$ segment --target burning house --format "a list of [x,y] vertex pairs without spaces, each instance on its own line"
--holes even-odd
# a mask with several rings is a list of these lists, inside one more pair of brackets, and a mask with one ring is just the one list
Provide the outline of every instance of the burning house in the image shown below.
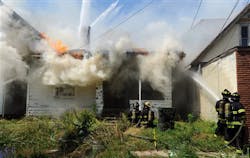
[[[149,82],[139,80],[139,67],[137,57],[147,55],[145,52],[135,50],[131,52],[126,52],[126,59],[123,60],[121,64],[106,81],[94,81],[96,82],[87,86],[76,85],[71,83],[67,84],[57,84],[48,83],[44,84],[41,79],[31,76],[27,83],[27,98],[26,115],[52,115],[56,113],[60,114],[66,110],[72,108],[85,108],[92,110],[96,110],[97,113],[103,116],[115,116],[120,115],[121,112],[128,112],[132,105],[138,102],[150,101],[153,105],[154,108],[161,107],[172,107],[172,100],[171,93],[172,95],[171,82],[168,85],[168,90],[165,96],[160,92],[152,88]],[[84,57],[77,53],[67,52],[75,58],[72,60],[84,60]],[[34,59],[35,63],[31,64],[31,71],[40,66],[36,64],[38,59]],[[110,57],[104,55],[106,59]]]
[[[54,42],[47,36],[39,32],[31,26],[22,18],[14,12],[10,11],[10,18],[15,22],[10,22],[7,28],[18,31],[13,23],[18,23],[19,30],[24,29],[31,34],[26,37],[32,40],[24,44],[27,52],[23,59],[29,68],[25,74],[27,76],[25,80],[20,81],[14,78],[9,82],[4,83],[1,87],[0,111],[2,116],[9,115],[16,115],[20,116],[27,115],[54,115],[62,113],[71,108],[80,109],[84,108],[96,111],[99,115],[106,116],[116,116],[123,112],[128,112],[129,108],[138,101],[141,105],[146,100],[152,102],[154,108],[161,107],[172,107],[172,70],[176,63],[179,59],[175,53],[162,53],[159,55],[156,53],[150,53],[142,49],[121,49],[114,54],[103,51],[92,56],[89,51],[82,49],[69,50],[61,41]],[[32,46],[38,43],[45,43],[50,46],[49,50],[43,51],[35,49]],[[87,36],[89,37],[90,30],[88,26]]]
[[[197,104],[197,107],[199,107],[200,115],[202,119],[211,120],[217,120],[217,114],[214,107],[215,103],[215,100],[219,98],[215,96],[221,96],[221,92],[226,88],[232,92],[239,92],[241,99],[242,104],[245,106],[247,119],[247,126],[249,130],[250,124],[250,110],[249,90],[250,82],[249,84],[250,76],[249,70],[250,68],[250,60],[249,37],[250,11],[250,5],[247,5],[216,37],[199,55],[190,65],[190,69],[199,73],[201,77],[206,83],[200,90],[194,89],[196,96],[193,98]],[[208,88],[212,90],[209,93]]]

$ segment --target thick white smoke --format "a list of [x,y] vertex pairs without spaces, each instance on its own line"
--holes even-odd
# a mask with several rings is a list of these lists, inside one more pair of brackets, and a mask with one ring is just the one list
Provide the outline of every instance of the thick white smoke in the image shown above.
[[[130,39],[126,37],[121,37],[114,42],[109,41],[109,45],[106,45],[106,53],[102,47],[94,53],[94,55],[88,59],[79,60],[74,58],[68,54],[59,57],[55,52],[51,51],[45,52],[43,58],[45,71],[43,75],[43,83],[47,85],[62,85],[64,84],[76,86],[85,86],[94,85],[100,82],[109,80],[112,76],[119,82],[112,80],[112,91],[119,93],[119,90],[123,89],[127,80],[141,78],[142,80],[150,83],[153,89],[157,90],[165,96],[172,91],[171,85],[172,81],[172,70],[178,62],[179,58],[177,54],[180,50],[177,42],[169,38],[163,41],[162,48],[154,52],[148,52],[148,55],[141,55],[137,54],[136,61],[130,61],[126,53],[133,51],[134,46]],[[137,74],[134,72],[132,67],[138,67]],[[129,64],[124,65],[124,61]]]
[[[32,49],[43,53],[44,69],[45,70],[42,77],[44,84],[49,85],[59,85],[63,84],[84,86],[96,84],[98,82],[102,81],[107,80],[120,68],[123,61],[126,60],[126,52],[131,50],[136,47],[133,43],[128,37],[123,35],[115,39],[110,39],[106,42],[105,46],[99,47],[94,52],[95,55],[89,59],[80,60],[76,59],[69,55],[59,56],[52,50],[47,46],[46,48],[43,42],[39,43],[32,43]],[[138,60],[140,75],[143,80],[148,81],[152,84],[152,87],[159,90],[162,89],[164,83],[168,83],[169,78],[167,72],[164,70],[167,70],[174,65],[175,58],[172,52],[170,54],[169,50],[161,50],[156,53],[151,53],[147,56],[140,56]],[[90,5],[91,1],[89,0],[87,1],[83,1],[83,6],[80,25],[80,30],[89,25],[90,23],[89,17],[90,11]],[[23,44],[23,43],[18,46],[19,42],[15,41],[15,38],[10,38],[10,42],[13,42],[13,45],[17,45],[18,50],[26,50],[20,47],[27,47],[27,44]],[[19,33],[21,38],[24,40],[29,40],[29,38],[25,38],[29,32],[27,28],[23,28],[23,33]],[[3,30],[8,33],[9,37],[13,37],[13,34],[6,28]],[[5,17],[5,24],[10,23],[11,17]],[[103,54],[103,49],[108,50],[108,55]],[[155,78],[151,76],[149,70],[153,71]],[[6,11],[4,12],[12,12],[5,7]],[[29,51],[22,51],[22,53],[26,53]],[[13,23],[18,26],[18,22]],[[18,60],[22,60],[21,55]],[[118,1],[113,4],[116,6]],[[148,69],[149,65],[152,69]]]
[[150,55],[144,56],[139,56],[139,64],[140,78],[144,81],[148,81],[151,85],[153,89],[157,90],[162,93],[166,98],[167,94],[172,91],[171,85],[172,83],[172,71],[174,67],[175,67],[179,60],[179,58],[177,54],[181,51],[178,44],[175,40],[168,38],[167,38],[163,41],[162,48],[156,52],[148,54]]
[[[19,42],[21,34],[26,36],[26,29],[22,28],[19,23],[12,18],[12,14],[13,12],[8,8],[4,6],[0,6],[0,20],[1,18],[0,27],[0,79],[0,86],[2,86],[7,83],[14,80],[18,79],[20,80],[24,80],[26,76],[26,72],[27,66],[23,61],[23,56],[28,53],[27,52],[25,47],[23,43],[27,41]],[[13,29],[13,28],[18,27],[20,32],[17,35],[17,30]],[[15,36],[13,35],[16,34]]]
[[0,66],[1,64],[0,71],[0,84],[4,84],[9,82],[15,80],[15,79],[24,80],[26,76],[26,65],[22,60],[22,58],[16,49],[10,46],[4,41],[1,41],[0,39]]
[[[83,86],[94,85],[97,83],[108,80],[112,76],[119,71],[121,71],[119,78],[123,78],[123,75],[127,77],[138,79],[138,75],[133,75],[135,74],[127,75],[130,73],[128,68],[124,68],[122,64],[124,60],[128,60],[126,52],[130,51],[137,46],[130,40],[129,36],[119,36],[115,39],[104,40],[101,46],[95,47],[92,52],[94,55],[88,59],[80,60],[75,58],[68,54],[60,56],[55,52],[43,41],[39,43],[35,42],[32,42],[32,38],[27,37],[32,37],[31,33],[27,28],[23,27],[21,30],[13,29],[18,32],[16,40],[12,33],[8,29],[8,27],[4,26],[4,32],[8,34],[8,41],[3,44],[14,42],[13,50],[8,47],[4,47],[10,50],[5,52],[12,52],[13,57],[9,63],[16,61],[24,65],[12,64],[18,66],[16,72],[20,72],[20,74],[26,74],[21,71],[25,70],[25,65],[22,61],[22,57],[29,53],[28,48],[39,52],[43,52],[43,67],[42,80],[45,85],[65,85],[63,84],[78,86]],[[141,79],[150,83],[153,88],[165,94],[171,82],[171,71],[178,60],[176,53],[178,49],[178,44],[169,39],[163,42],[163,48],[154,52],[151,52],[147,55],[138,55],[136,63],[139,69],[138,72]],[[83,2],[85,10],[82,10],[82,16],[88,19],[82,19],[81,20],[80,30],[89,25],[89,21],[88,17],[89,11],[90,0]],[[9,24],[8,20],[12,18],[6,18],[5,24]],[[17,27],[14,28],[18,28],[18,22],[14,22]],[[16,48],[22,53],[19,53],[14,49]],[[22,38],[24,42],[19,42]],[[106,50],[108,53],[104,54]]]
[[75,58],[68,54],[60,56],[55,52],[51,50],[47,51],[43,55],[44,64],[43,83],[47,85],[64,85],[62,84],[82,86],[94,85],[102,81],[107,80],[111,76],[113,71],[120,66],[121,63],[125,56],[125,52],[131,48],[130,43],[127,38],[122,38],[116,42],[109,48],[107,50],[110,54],[105,54],[101,51],[97,51],[93,56],[87,59],[80,60]]
[[46,70],[43,75],[43,83],[49,85],[65,85],[63,84],[71,85],[86,86],[95,84],[99,82],[108,78],[109,70],[108,71],[107,66],[105,63],[105,59],[101,55],[97,55],[93,56],[88,59],[84,60],[79,60],[72,57],[71,55],[67,54],[63,56],[58,56],[56,53],[52,52],[48,52],[44,54],[44,56],[45,66]]

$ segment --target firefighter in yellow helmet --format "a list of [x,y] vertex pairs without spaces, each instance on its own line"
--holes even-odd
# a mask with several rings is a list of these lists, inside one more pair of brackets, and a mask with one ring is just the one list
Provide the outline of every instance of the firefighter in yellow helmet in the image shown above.
[[132,110],[130,112],[129,117],[132,124],[137,124],[140,118],[139,119],[140,115],[139,104],[137,101],[136,105],[133,105]]
[[231,95],[231,99],[232,101],[229,107],[229,112],[225,111],[226,115],[226,121],[227,125],[226,132],[226,139],[231,142],[231,145],[235,146],[237,150],[236,149],[236,153],[241,154],[242,152],[244,136],[245,115],[245,110],[244,106],[240,103],[240,95],[236,92]]
[[215,131],[215,136],[220,135],[220,136],[224,136],[225,134],[226,125],[225,114],[225,104],[230,104],[229,98],[231,94],[227,89],[224,89],[221,94],[222,94],[223,98],[221,100],[217,101],[215,106],[217,113],[218,116],[217,127]]
[[154,115],[154,113],[151,109],[152,106],[151,105],[149,101],[145,101],[147,102],[144,102],[144,106],[142,112],[142,124],[146,126],[147,127],[153,127]]

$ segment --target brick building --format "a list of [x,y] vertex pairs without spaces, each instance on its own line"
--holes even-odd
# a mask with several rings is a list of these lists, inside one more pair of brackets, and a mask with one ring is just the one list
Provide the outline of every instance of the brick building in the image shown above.
[[[241,101],[244,105],[246,109],[247,117],[247,123],[248,131],[250,128],[250,96],[249,98],[250,90],[250,43],[249,39],[250,35],[249,33],[250,23],[250,5],[248,5],[216,36],[216,37],[192,62],[190,65],[190,69],[194,71],[199,72],[202,78],[206,82],[206,86],[210,88],[217,96],[221,96],[221,92],[226,88],[232,92],[239,92],[241,96]],[[203,89],[199,89],[197,93],[197,88],[193,88],[193,101],[199,109],[201,119],[217,121],[217,114],[214,107],[215,103],[215,100],[211,99]]]
[[239,48],[236,53],[236,59],[237,79],[238,91],[241,95],[241,101],[245,106],[247,113],[247,123],[248,129],[250,126],[250,95],[249,97],[250,91],[250,49],[249,47],[247,48]]

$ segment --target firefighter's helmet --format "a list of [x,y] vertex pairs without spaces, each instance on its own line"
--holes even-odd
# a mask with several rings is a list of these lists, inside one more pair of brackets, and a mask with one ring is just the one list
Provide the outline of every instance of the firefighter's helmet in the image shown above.
[[151,107],[151,105],[149,101],[145,101],[147,102],[144,102],[144,106]]
[[229,90],[225,89],[224,89],[221,94],[224,96],[225,96],[229,97],[231,94],[231,92]]
[[238,92],[235,92],[231,94],[231,97],[233,101],[239,101],[240,97],[240,96]]

